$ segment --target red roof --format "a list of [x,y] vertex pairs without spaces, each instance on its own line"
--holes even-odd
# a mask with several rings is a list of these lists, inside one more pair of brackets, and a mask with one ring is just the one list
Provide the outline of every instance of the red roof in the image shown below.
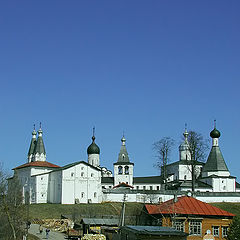
[[235,215],[229,212],[223,210],[201,201],[194,198],[193,197],[183,196],[184,197],[179,197],[177,202],[176,202],[172,199],[165,202],[159,205],[145,205],[147,210],[149,214],[172,214],[193,215],[198,215],[219,216],[231,216],[231,217],[235,216]]
[[119,184],[113,187],[113,188],[124,187],[128,188],[132,188],[134,187],[130,185],[123,182]]
[[27,167],[41,167],[56,168],[60,168],[60,166],[56,165],[46,161],[35,161],[33,162],[27,163],[19,166],[13,169],[13,170],[22,168]]

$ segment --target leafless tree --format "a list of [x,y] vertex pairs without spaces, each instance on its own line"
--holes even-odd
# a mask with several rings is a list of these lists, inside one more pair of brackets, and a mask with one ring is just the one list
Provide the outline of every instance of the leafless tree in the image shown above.
[[26,209],[23,203],[21,188],[17,177],[12,178],[8,185],[7,180],[7,176],[1,167],[0,172],[0,233],[1,231],[0,239],[10,240],[14,239],[21,239],[25,227],[26,215]]
[[155,151],[157,160],[156,164],[154,166],[158,168],[160,171],[164,182],[166,182],[167,176],[166,166],[170,161],[169,157],[172,149],[175,143],[173,139],[170,137],[165,137],[161,139],[160,140],[153,143],[153,150]]
[[187,162],[189,162],[189,170],[191,171],[192,179],[192,192],[196,191],[195,190],[196,180],[197,170],[197,166],[198,162],[204,162],[206,158],[206,153],[209,148],[209,141],[205,139],[204,138],[202,134],[192,130],[188,132],[188,139],[189,149],[191,157],[191,160]]

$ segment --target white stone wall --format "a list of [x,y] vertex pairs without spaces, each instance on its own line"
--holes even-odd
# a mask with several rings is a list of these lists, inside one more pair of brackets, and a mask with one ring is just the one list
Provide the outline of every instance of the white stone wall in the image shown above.
[[84,203],[92,202],[93,203],[97,203],[102,201],[102,197],[101,176],[101,172],[96,169],[82,163],[74,166],[70,168],[63,170],[62,175],[62,195],[61,204],[74,204],[75,202]]
[[47,203],[48,197],[48,183],[49,173],[35,176],[36,186],[36,203]]
[[[133,184],[133,165],[118,165],[114,165],[114,184],[115,186],[118,185],[118,184],[123,182],[127,184],[132,186]],[[121,166],[123,170],[123,172],[124,173],[120,174],[119,173],[118,167]],[[128,174],[125,173],[125,167],[127,166],[129,169]]]
[[149,183],[145,183],[139,184],[140,183],[132,185],[134,186],[134,189],[139,190],[137,189],[142,190],[161,190],[161,184]]
[[49,185],[48,198],[48,202],[53,203],[61,203],[62,195],[62,171],[58,170],[60,171],[54,171],[50,173],[49,174]]
[[93,166],[98,167],[100,166],[99,154],[89,154],[88,157],[88,163]]
[[220,178],[214,178],[212,179],[213,185],[212,184],[213,188],[213,192],[235,192],[236,188],[235,190],[235,179],[231,178],[224,178],[218,177]]

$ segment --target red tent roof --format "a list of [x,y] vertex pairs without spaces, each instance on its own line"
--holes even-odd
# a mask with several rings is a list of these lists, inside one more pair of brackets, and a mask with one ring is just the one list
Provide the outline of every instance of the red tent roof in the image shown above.
[[184,197],[179,197],[177,202],[176,202],[172,199],[165,202],[159,205],[145,205],[147,210],[149,214],[172,214],[193,215],[198,215],[219,216],[231,216],[231,217],[235,216],[235,215],[229,212],[223,210],[201,201],[194,198],[193,197],[183,196]]
[[113,187],[114,188],[124,187],[127,188],[132,188],[134,187],[130,185],[123,182]]
[[27,167],[43,167],[56,168],[60,168],[60,166],[56,165],[46,161],[35,161],[33,162],[27,163],[19,166],[13,169],[13,170],[22,168]]

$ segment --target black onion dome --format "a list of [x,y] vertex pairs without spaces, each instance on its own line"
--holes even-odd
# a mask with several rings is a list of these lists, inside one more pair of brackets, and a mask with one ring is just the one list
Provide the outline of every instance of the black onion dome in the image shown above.
[[215,127],[210,133],[211,138],[219,138],[221,134],[220,131],[218,131]]
[[87,154],[100,154],[100,148],[96,145],[95,141],[95,137],[93,135],[92,140],[93,140],[91,144],[87,149]]

